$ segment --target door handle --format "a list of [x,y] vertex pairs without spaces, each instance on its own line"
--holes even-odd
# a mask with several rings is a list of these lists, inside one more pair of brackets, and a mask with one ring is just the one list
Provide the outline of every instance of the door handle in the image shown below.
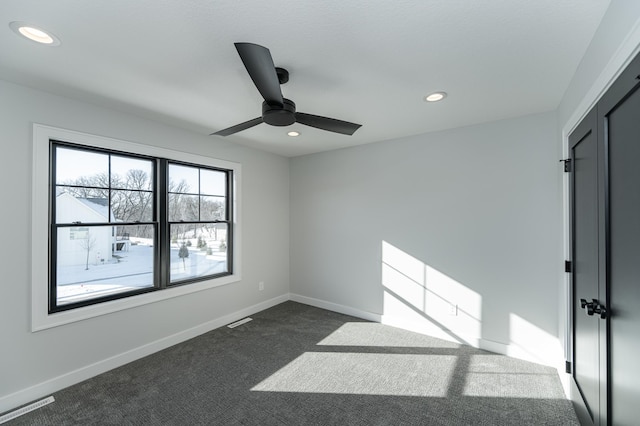
[[607,312],[605,306],[599,303],[598,299],[592,299],[591,303],[584,299],[580,299],[580,305],[582,309],[586,309],[587,315],[592,316],[595,314],[599,315],[601,319],[605,319],[607,316]]
[[587,300],[585,299],[580,299],[580,305],[582,309],[586,309],[586,311],[587,315],[591,316],[595,313],[594,312],[593,302],[587,302]]
[[593,299],[593,309],[594,313],[599,315],[601,319],[606,319],[607,317],[607,312],[605,306],[599,303],[597,299]]

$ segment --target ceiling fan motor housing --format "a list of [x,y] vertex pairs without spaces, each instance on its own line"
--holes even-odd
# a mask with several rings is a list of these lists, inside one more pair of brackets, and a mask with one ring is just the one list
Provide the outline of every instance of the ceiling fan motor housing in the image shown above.
[[287,126],[296,122],[296,106],[294,102],[285,98],[283,100],[283,105],[275,104],[270,104],[265,101],[262,105],[262,117],[264,122],[270,125],[277,126]]

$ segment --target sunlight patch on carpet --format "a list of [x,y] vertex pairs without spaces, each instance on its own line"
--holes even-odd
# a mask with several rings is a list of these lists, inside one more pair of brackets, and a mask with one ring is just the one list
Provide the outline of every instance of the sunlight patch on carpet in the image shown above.
[[550,367],[506,357],[498,357],[491,355],[472,355],[470,361],[466,375],[465,386],[463,394],[467,396],[482,397],[563,399],[564,395],[561,389],[557,386],[558,378],[557,371]]
[[450,379],[456,364],[457,356],[433,355],[394,354],[345,353],[326,352],[306,352],[250,390],[255,391],[290,392],[408,396],[439,397],[446,397]]
[[409,331],[376,323],[358,322],[348,322],[341,326],[335,331],[318,343],[318,345],[329,346],[350,346],[373,347],[403,347],[426,348],[460,348],[460,344],[443,340]]

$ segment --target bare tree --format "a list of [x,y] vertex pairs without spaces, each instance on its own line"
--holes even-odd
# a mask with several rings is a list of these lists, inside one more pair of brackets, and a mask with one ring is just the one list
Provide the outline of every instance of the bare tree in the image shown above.
[[87,238],[80,240],[79,241],[80,246],[85,250],[86,250],[86,261],[85,270],[89,270],[89,262],[90,254],[91,250],[95,247],[96,243],[96,238],[91,235],[90,230],[87,233]]
[[189,251],[185,243],[182,243],[182,245],[179,250],[178,256],[183,260],[183,270],[187,271],[186,270],[185,259],[189,257]]

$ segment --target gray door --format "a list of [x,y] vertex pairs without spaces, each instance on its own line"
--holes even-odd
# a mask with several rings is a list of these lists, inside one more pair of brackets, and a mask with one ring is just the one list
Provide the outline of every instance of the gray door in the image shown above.
[[610,337],[609,344],[610,354],[609,377],[610,424],[623,426],[640,424],[638,409],[640,402],[640,89],[640,60],[636,59],[629,66],[598,104],[598,121],[602,127],[601,135],[608,155],[608,239],[609,253],[607,265],[610,318]]
[[594,110],[581,123],[569,137],[572,170],[571,177],[571,201],[573,278],[572,289],[573,357],[573,379],[578,391],[576,396],[576,410],[583,424],[600,424],[600,324],[593,310],[593,299],[599,300],[599,236],[600,232],[598,138],[596,130],[597,118]]
[[569,141],[573,171],[571,178],[571,219],[573,272],[572,291],[572,327],[573,371],[572,394],[577,412],[583,424],[626,426],[640,424],[638,409],[640,402],[640,56],[634,59],[603,96],[594,108],[570,136]]

